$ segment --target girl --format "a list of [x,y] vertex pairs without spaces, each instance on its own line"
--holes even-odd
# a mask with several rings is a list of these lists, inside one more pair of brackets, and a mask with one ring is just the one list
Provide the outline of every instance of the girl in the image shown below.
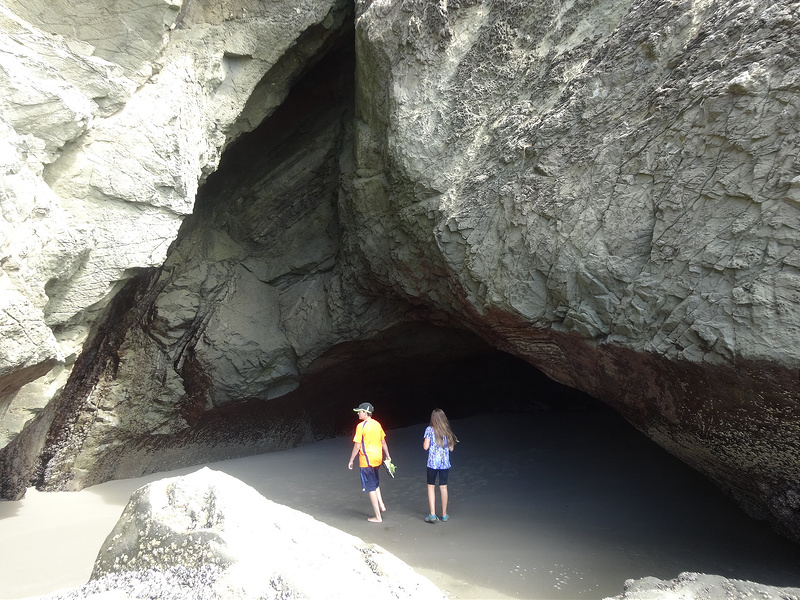
[[433,524],[439,520],[435,512],[435,483],[438,475],[442,509],[442,521],[446,522],[449,518],[447,512],[448,496],[447,485],[450,466],[449,454],[454,448],[458,440],[454,433],[444,412],[440,408],[432,411],[430,425],[425,429],[423,444],[423,448],[428,451],[427,470],[427,487],[429,506],[429,513],[425,521]]

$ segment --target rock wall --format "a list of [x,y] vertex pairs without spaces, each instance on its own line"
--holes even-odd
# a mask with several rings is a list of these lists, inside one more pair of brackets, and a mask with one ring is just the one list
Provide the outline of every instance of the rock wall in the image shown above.
[[[109,299],[140,269],[161,266],[185,216],[192,213],[199,185],[216,169],[223,148],[280,106],[293,82],[309,68],[332,41],[350,11],[346,3],[306,1],[268,10],[261,2],[240,2],[223,7],[213,2],[140,2],[132,0],[107,8],[103,2],[80,2],[57,8],[47,2],[8,3],[3,9],[4,144],[3,263],[2,331],[14,342],[5,345],[0,367],[0,404],[6,412],[10,397],[23,384],[45,374],[54,363],[72,363]],[[54,388],[64,382],[51,372]]]
[[[161,267],[185,217],[193,212],[198,188],[217,167],[223,149],[275,111],[296,81],[318,61],[352,21],[352,7],[346,2],[300,2],[268,10],[261,2],[239,2],[223,6],[215,2],[128,2],[106,7],[104,3],[79,2],[65,8],[47,3],[8,3],[3,8],[3,30],[4,120],[2,253],[0,329],[5,340],[0,361],[1,445],[13,443],[3,467],[3,496],[18,496],[40,468],[42,447],[72,437],[71,429],[94,418],[79,419],[72,410],[81,404],[91,415],[95,405],[86,399],[108,361],[119,360],[92,343],[112,337],[121,343],[120,324],[111,323],[121,311],[108,305],[127,282]],[[143,403],[176,391],[154,382],[144,392]],[[79,357],[83,357],[81,371],[68,380]],[[145,407],[138,420],[155,411]]]
[[[18,498],[32,482],[42,489],[65,489],[242,452],[283,447],[336,432],[335,415],[353,396],[325,388],[344,374],[366,395],[381,389],[362,366],[411,356],[416,374],[440,360],[471,360],[494,348],[525,360],[556,381],[608,402],[647,435],[731,492],[747,510],[800,541],[800,241],[800,165],[798,161],[800,16],[793,2],[451,0],[308,1],[277,5],[254,2],[129,2],[106,6],[78,1],[64,15],[47,4],[6,2],[2,7],[3,149],[0,396],[2,496]],[[89,13],[108,26],[100,29],[82,19]]]
[[349,185],[348,209],[358,235],[348,237],[347,255],[361,258],[380,286],[401,297],[421,299],[455,315],[497,347],[527,359],[556,380],[585,391],[617,408],[638,428],[735,495],[752,512],[781,523],[797,539],[798,480],[800,396],[800,272],[798,268],[798,73],[795,45],[800,29],[797,7],[791,3],[729,2],[464,2],[431,4],[431,2],[357,2],[357,71],[356,173]]

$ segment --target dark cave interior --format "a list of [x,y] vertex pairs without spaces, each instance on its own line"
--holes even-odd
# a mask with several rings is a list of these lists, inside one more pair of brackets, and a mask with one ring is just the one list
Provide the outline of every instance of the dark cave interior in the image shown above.
[[296,390],[267,402],[257,399],[228,404],[203,415],[196,424],[195,432],[211,446],[233,439],[245,446],[262,444],[265,431],[277,431],[284,447],[350,434],[354,424],[353,408],[366,401],[375,405],[376,416],[387,430],[427,422],[433,409],[440,408],[453,420],[487,413],[556,412],[591,411],[608,415],[613,410],[587,394],[556,383],[525,361],[490,347],[472,333],[441,328],[419,323],[399,325],[370,340],[338,344],[313,363]]

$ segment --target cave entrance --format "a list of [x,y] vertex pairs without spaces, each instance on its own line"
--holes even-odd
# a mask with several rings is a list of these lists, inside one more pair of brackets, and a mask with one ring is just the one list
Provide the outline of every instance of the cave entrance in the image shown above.
[[328,414],[328,422],[334,425],[331,435],[352,429],[353,419],[350,409],[365,401],[373,404],[386,427],[397,427],[427,421],[433,408],[442,408],[452,420],[492,412],[525,412],[543,410],[611,410],[598,401],[584,393],[556,383],[530,364],[492,347],[471,332],[415,322],[396,326],[367,341],[343,343],[333,348],[311,365],[299,389],[289,395],[311,404]]
[[[550,589],[552,598],[607,597],[617,593],[625,579],[652,576],[670,580],[684,571],[714,574],[776,585],[793,585],[800,559],[797,548],[745,514],[707,480],[638,432],[613,410],[588,395],[555,383],[528,363],[492,348],[472,332],[417,322],[398,325],[368,340],[338,344],[308,367],[299,388],[286,396],[251,405],[280,419],[288,432],[299,413],[306,431],[313,427],[317,439],[301,448],[256,457],[246,463],[257,466],[256,486],[265,496],[381,546],[433,578],[444,590],[468,582],[479,582],[510,597],[532,597]],[[374,405],[399,474],[393,479],[381,475],[382,494],[389,508],[384,526],[365,525],[372,508],[359,489],[358,475],[345,468],[357,419],[351,409],[366,400]],[[423,520],[426,513],[425,456],[420,442],[432,408],[444,408],[461,442],[455,452],[449,486],[451,519],[447,525],[427,525]],[[269,427],[267,413],[253,412],[239,422]]]
[[368,340],[341,343],[330,349],[303,371],[298,388],[288,394],[267,401],[258,398],[225,405],[203,416],[197,427],[210,447],[226,446],[226,440],[237,440],[237,445],[253,445],[251,452],[269,451],[351,434],[355,423],[352,408],[368,401],[376,407],[376,416],[387,430],[428,422],[432,409],[441,407],[451,420],[489,413],[526,413],[540,411],[601,411],[607,414],[616,414],[603,403],[582,392],[556,383],[527,362],[493,348],[472,332],[417,322],[398,325]]

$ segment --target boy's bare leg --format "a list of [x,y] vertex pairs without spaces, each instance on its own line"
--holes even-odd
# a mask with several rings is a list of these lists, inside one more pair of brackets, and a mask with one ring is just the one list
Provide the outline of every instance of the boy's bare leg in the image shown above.
[[442,516],[447,515],[447,508],[449,496],[448,494],[448,490],[446,485],[440,485],[439,488],[441,497],[442,509]]
[[428,495],[429,509],[429,514],[435,515],[435,485],[427,485]]
[[[374,491],[370,491],[369,496],[373,509],[375,513],[375,517],[368,518],[368,521],[378,523],[382,522],[381,513],[380,503],[383,502],[379,500],[380,496],[379,488]],[[382,509],[385,510],[385,507]]]
[[381,491],[379,486],[375,491],[376,491],[377,501],[378,499],[378,505],[382,513],[386,511],[386,507],[382,499]]

